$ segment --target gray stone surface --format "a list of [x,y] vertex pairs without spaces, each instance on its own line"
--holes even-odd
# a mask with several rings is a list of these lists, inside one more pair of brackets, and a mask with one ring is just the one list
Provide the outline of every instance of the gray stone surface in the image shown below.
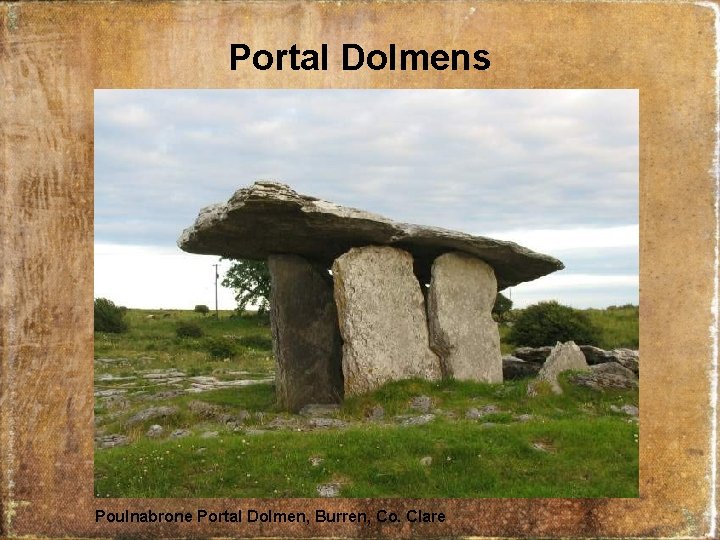
[[419,284],[413,272],[413,260],[409,253],[395,248],[379,246],[352,248],[333,263],[334,291],[343,343],[342,368],[346,395],[355,395],[369,391],[389,381],[416,377],[436,381],[441,375],[439,358],[430,350],[423,297]]
[[101,448],[112,448],[118,446],[124,446],[129,444],[129,439],[127,436],[120,434],[112,434],[110,435],[106,435],[96,438],[96,444]]
[[[586,358],[588,365],[593,365],[611,362],[616,362],[631,370],[637,375],[639,372],[639,355],[638,351],[625,348],[618,348],[610,350],[606,350],[590,345],[579,345],[580,349]],[[553,348],[549,346],[542,347],[521,347],[514,350],[511,356],[530,363],[544,363]]]
[[329,483],[325,484],[321,484],[317,485],[316,489],[319,496],[324,498],[337,497],[340,495],[341,485],[338,483]]
[[220,255],[230,258],[263,259],[274,253],[294,254],[319,263],[329,268],[335,259],[353,247],[372,245],[391,245],[410,251],[416,259],[416,269],[424,283],[429,283],[431,262],[441,254],[451,251],[462,251],[481,258],[493,267],[500,289],[535,279],[563,268],[563,264],[552,257],[537,253],[513,243],[437,228],[395,222],[382,216],[296,193],[287,185],[269,181],[260,181],[249,187],[238,190],[227,203],[215,205],[202,209],[194,224],[183,232],[178,240],[178,246],[186,252]]
[[333,299],[332,278],[325,269],[294,255],[273,255],[267,259],[272,281],[271,298],[271,326],[276,367],[276,392],[278,403],[281,407],[291,411],[297,411],[309,403],[332,403],[341,401],[343,396],[342,355],[342,344],[339,331],[337,313]]
[[492,267],[475,257],[462,253],[447,253],[437,258],[432,265],[432,276],[428,293],[428,319],[431,348],[440,358],[444,378],[494,383],[500,383],[503,379],[502,361],[498,327],[491,314],[497,291],[497,283]]
[[159,406],[157,407],[152,407],[139,411],[125,422],[126,426],[131,426],[151,419],[168,417],[178,413],[178,407],[174,406]]
[[536,376],[542,366],[540,364],[532,362],[527,362],[510,355],[502,356],[503,380],[511,380]]
[[414,426],[427,424],[435,419],[435,414],[422,414],[424,415],[406,417],[401,419],[400,423],[404,426]]
[[421,395],[412,398],[410,402],[410,408],[423,413],[426,413],[430,411],[432,407],[432,400],[429,396]]
[[588,364],[592,365],[613,362],[615,362],[632,371],[637,375],[639,372],[639,356],[638,351],[625,348],[618,348],[610,350],[604,350],[600,348],[588,345],[579,346],[587,359]]
[[[553,392],[560,395],[562,391],[558,381],[558,376],[561,372],[569,370],[585,371],[589,370],[585,357],[578,346],[572,340],[565,343],[558,342],[551,352],[537,376],[537,381],[547,381],[551,386]],[[528,385],[529,392],[533,385]]]
[[[615,363],[612,363],[626,371],[621,373],[617,368],[605,369],[593,369],[587,373],[580,373],[573,376],[569,379],[570,383],[600,391],[607,389],[630,389],[638,387],[638,380],[632,372]],[[599,364],[601,365],[591,367],[596,368],[602,366],[607,366],[610,364]],[[628,377],[627,373],[633,374]]]
[[152,424],[154,425],[151,425],[146,433],[146,436],[154,438],[158,437],[162,435],[164,431],[164,429],[161,425],[157,424]]
[[597,373],[610,373],[627,378],[631,380],[638,380],[634,372],[618,363],[613,361],[601,364],[594,365],[590,367],[591,371]]
[[512,356],[529,363],[537,363],[541,364],[545,362],[553,348],[552,346],[544,346],[542,347],[521,347],[517,348],[512,352]]

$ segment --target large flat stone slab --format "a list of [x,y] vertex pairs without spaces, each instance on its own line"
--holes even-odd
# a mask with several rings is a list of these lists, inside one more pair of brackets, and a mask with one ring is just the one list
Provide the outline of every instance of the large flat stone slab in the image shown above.
[[369,391],[388,381],[417,377],[434,381],[441,377],[440,359],[430,350],[423,295],[413,271],[412,255],[402,250],[383,246],[354,248],[337,259],[332,268],[334,280],[334,292],[343,344],[343,375],[346,395],[355,395]]
[[432,267],[432,274],[428,295],[428,317],[431,349],[440,356],[443,374],[445,378],[493,383],[503,382],[503,368],[498,327],[491,315],[497,288],[493,270],[489,265],[470,255],[455,252],[444,254],[435,260]]
[[342,343],[339,330],[337,312],[334,304],[332,278],[324,267],[319,267],[295,255],[272,255],[267,259],[272,282],[271,295],[271,324],[274,354],[276,361],[276,391],[278,403],[284,410],[297,411],[310,403],[339,403],[343,398],[342,355]]
[[237,191],[227,203],[215,205],[202,209],[194,225],[184,231],[178,240],[178,246],[186,252],[221,255],[229,258],[262,260],[275,253],[295,254],[330,268],[335,259],[352,248],[370,245],[387,245],[401,248],[411,253],[415,260],[415,272],[424,283],[429,283],[432,263],[437,257],[447,252],[458,251],[473,255],[487,262],[493,269],[500,289],[535,279],[563,268],[563,264],[553,257],[537,253],[513,243],[444,229],[396,222],[382,216],[296,193],[289,186],[275,182],[263,181]]

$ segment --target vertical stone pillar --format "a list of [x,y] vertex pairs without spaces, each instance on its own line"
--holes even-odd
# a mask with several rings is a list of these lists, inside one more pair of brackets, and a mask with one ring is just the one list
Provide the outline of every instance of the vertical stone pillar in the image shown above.
[[342,347],[333,295],[332,279],[326,269],[312,264],[299,256],[291,255],[272,255],[267,259],[271,278],[271,324],[274,354],[276,359],[276,393],[279,406],[291,411],[297,411],[308,403],[339,403],[343,396],[343,381],[341,368]]
[[432,380],[439,379],[441,375],[439,358],[429,349],[428,334],[424,299],[418,282],[413,272],[413,260],[410,254],[402,250],[390,247],[370,246],[352,249],[335,260],[333,266],[334,292],[343,344],[342,364],[346,395],[359,394],[373,389],[387,381],[417,377]]
[[497,293],[497,283],[493,269],[481,260],[463,253],[447,253],[434,260],[428,298],[428,316],[431,348],[441,357],[443,375],[448,378],[496,383],[503,380],[499,333],[497,325],[492,318],[491,313]]

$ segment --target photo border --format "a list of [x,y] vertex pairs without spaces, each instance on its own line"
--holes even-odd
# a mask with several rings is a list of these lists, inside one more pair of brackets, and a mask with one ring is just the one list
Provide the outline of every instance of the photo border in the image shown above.
[[[0,534],[11,536],[359,536],[388,537],[478,535],[487,536],[667,536],[704,537],[716,533],[718,258],[717,7],[714,3],[536,2],[390,2],[235,1],[214,4],[154,3],[17,2],[0,4],[0,80],[2,84],[0,175],[0,246]],[[95,499],[93,491],[93,90],[97,88],[638,88],[640,96],[640,339],[642,354],[640,401],[640,498],[628,499]],[[372,517],[381,507],[403,512],[419,507],[447,514],[447,522],[431,524],[263,524],[95,524],[95,511],[186,511],[249,508],[312,512],[319,507],[333,511],[365,511]],[[397,44],[411,48],[487,50],[492,64],[485,72],[341,70],[338,51],[343,43],[362,43],[366,50]],[[247,65],[229,70],[229,43],[247,43],[254,48],[317,48],[325,42],[332,53],[328,72],[258,71]],[[254,180],[238,177],[238,186]]]

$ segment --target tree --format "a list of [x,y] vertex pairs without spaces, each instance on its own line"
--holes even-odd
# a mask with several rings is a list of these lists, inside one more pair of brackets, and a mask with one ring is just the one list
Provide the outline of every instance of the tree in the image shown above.
[[513,304],[511,300],[507,297],[501,293],[498,293],[492,310],[492,314],[495,315],[498,322],[504,322],[507,312],[511,309]]
[[258,307],[258,314],[262,315],[268,310],[271,286],[269,270],[265,261],[237,260],[232,263],[222,282],[222,286],[234,289],[237,306],[236,310],[240,312],[244,310],[248,304],[256,303]]
[[208,313],[209,313],[209,307],[206,305],[197,305],[193,308],[195,312],[200,313],[204,316]]
[[550,345],[554,345],[557,341],[564,342],[571,340],[580,345],[597,345],[601,334],[586,314],[580,311],[553,301],[546,301],[527,307],[517,318],[508,337],[509,341],[515,345],[536,347]]
[[94,302],[94,331],[99,332],[118,333],[122,333],[128,330],[128,323],[123,319],[127,310],[122,306],[117,306],[111,301],[105,298],[97,298]]

